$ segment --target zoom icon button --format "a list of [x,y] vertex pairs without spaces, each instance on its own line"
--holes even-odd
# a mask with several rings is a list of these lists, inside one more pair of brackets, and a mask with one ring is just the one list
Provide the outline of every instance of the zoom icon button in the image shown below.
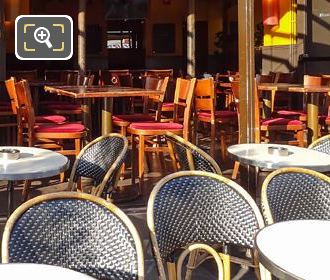
[[21,60],[67,60],[71,58],[73,53],[73,25],[71,17],[64,15],[58,15],[54,16],[46,15],[23,15],[16,18],[15,25],[15,53],[17,58]]

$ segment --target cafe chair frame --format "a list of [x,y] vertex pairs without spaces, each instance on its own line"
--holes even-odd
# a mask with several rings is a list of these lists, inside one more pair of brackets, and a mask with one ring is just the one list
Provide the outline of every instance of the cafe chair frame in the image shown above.
[[72,191],[76,189],[83,191],[81,184],[80,178],[85,177],[93,179],[95,185],[92,190],[91,194],[108,199],[111,198],[112,192],[115,191],[118,181],[120,173],[120,169],[126,159],[128,151],[128,142],[127,138],[120,134],[112,133],[107,135],[99,137],[91,142],[81,150],[74,163],[69,180],[68,189]]
[[169,147],[170,152],[173,153],[175,158],[178,163],[178,169],[182,171],[187,170],[198,170],[202,171],[215,173],[220,175],[222,174],[221,170],[219,166],[213,158],[201,149],[190,142],[179,136],[171,132],[167,132],[165,136]]
[[[264,222],[261,214],[256,204],[249,194],[240,186],[229,179],[217,174],[200,171],[181,171],[167,176],[160,180],[153,189],[148,201],[147,212],[147,223],[150,234],[160,279],[165,280],[166,276],[163,262],[166,262],[169,279],[176,279],[176,266],[174,253],[178,250],[187,248],[194,243],[202,243],[213,247],[217,244],[224,249],[220,255],[224,265],[224,279],[230,279],[230,262],[251,266],[259,270],[261,279],[270,279],[269,274],[258,261],[257,255],[254,245],[254,238],[258,230],[264,227]],[[227,245],[237,245],[252,251],[251,260],[241,259],[227,254]],[[189,258],[187,276],[191,275],[191,268],[196,267],[196,253]]]
[[326,135],[316,140],[309,145],[308,148],[311,149],[328,154],[330,154],[330,135]]
[[261,202],[263,214],[266,224],[271,224],[276,222],[292,220],[307,219],[317,219],[330,220],[330,178],[324,174],[308,169],[291,167],[293,168],[281,168],[269,174],[266,178],[262,186],[261,197]]
[[4,231],[2,242],[2,263],[28,262],[55,265],[75,270],[89,275],[98,279],[144,279],[144,261],[142,243],[136,228],[126,214],[113,204],[101,198],[89,194],[74,192],[59,192],[39,196],[27,201],[16,209],[7,221]]

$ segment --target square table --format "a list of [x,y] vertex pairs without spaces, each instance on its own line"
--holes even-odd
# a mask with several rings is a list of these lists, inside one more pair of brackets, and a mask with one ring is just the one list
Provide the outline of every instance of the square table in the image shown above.
[[[141,88],[126,87],[110,86],[59,86],[55,87],[51,86],[45,86],[44,89],[48,92],[70,97],[76,99],[101,98],[103,99],[102,106],[102,135],[106,135],[112,132],[112,106],[113,98],[128,97],[137,97],[160,96],[163,92],[159,90],[152,90]],[[86,120],[89,114],[89,110],[88,106],[84,105],[83,114],[85,114],[84,120]]]

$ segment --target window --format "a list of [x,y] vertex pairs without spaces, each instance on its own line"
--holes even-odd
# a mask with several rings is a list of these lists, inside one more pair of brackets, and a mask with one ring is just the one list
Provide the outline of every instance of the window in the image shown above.
[[132,31],[122,30],[124,31],[108,31],[107,34],[107,48],[110,49],[136,49],[138,48],[137,41]]

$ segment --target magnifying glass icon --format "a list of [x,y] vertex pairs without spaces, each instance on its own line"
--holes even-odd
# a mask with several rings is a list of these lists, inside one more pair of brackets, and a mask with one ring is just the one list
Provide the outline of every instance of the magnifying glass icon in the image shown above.
[[50,33],[48,29],[44,27],[38,27],[34,32],[34,39],[39,43],[45,43],[49,49],[53,47],[49,39],[50,37]]

